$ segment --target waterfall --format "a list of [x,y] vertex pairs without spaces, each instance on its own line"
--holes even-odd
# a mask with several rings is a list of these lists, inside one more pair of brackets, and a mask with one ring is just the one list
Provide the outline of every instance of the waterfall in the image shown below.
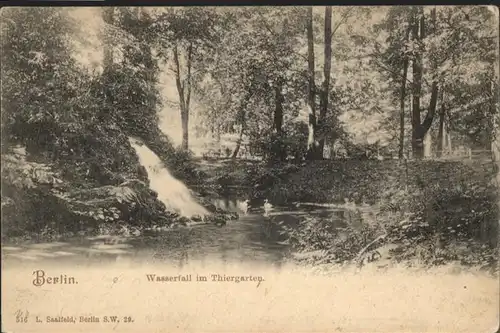
[[173,177],[157,155],[139,140],[133,138],[129,138],[130,143],[135,150],[139,158],[140,164],[145,167],[147,171],[151,189],[158,193],[158,199],[166,205],[167,210],[174,211],[185,217],[191,217],[197,215],[201,217],[209,215],[209,212],[194,199],[189,189],[180,181]]

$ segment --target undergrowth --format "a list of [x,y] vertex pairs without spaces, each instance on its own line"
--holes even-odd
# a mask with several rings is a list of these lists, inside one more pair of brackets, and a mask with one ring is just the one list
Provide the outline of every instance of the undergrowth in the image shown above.
[[374,205],[355,204],[350,208],[349,219],[345,218],[340,226],[336,217],[323,218],[309,217],[302,220],[298,227],[284,227],[284,231],[289,243],[296,251],[295,260],[305,264],[356,264],[360,266],[372,261],[384,267],[394,263],[427,267],[455,263],[466,266],[475,266],[498,274],[498,212],[497,199],[498,195],[496,187],[486,179],[477,176],[457,181],[434,181],[432,174],[423,181],[406,186],[398,185],[394,178],[380,187],[379,199]]

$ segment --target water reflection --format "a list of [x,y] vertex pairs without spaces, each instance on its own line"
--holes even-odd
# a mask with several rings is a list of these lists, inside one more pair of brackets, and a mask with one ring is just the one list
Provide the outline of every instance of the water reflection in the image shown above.
[[[43,261],[57,260],[59,264],[64,262],[85,265],[98,263],[105,264],[114,263],[132,265],[145,265],[151,263],[166,263],[181,268],[192,262],[204,265],[212,262],[235,263],[259,263],[281,267],[290,251],[287,245],[281,244],[285,240],[281,232],[283,226],[297,227],[302,219],[307,216],[330,217],[332,222],[332,227],[339,227],[355,221],[348,211],[336,207],[317,207],[310,205],[299,205],[275,208],[266,218],[261,206],[253,205],[248,215],[241,214],[238,220],[228,221],[227,225],[221,228],[214,225],[200,225],[160,231],[154,230],[146,232],[139,236],[130,235],[126,237],[106,236],[67,239],[63,242],[43,244],[30,244],[19,246],[3,247],[2,255],[6,260]],[[232,211],[240,212],[242,203],[246,198],[217,198],[212,201],[216,207]]]

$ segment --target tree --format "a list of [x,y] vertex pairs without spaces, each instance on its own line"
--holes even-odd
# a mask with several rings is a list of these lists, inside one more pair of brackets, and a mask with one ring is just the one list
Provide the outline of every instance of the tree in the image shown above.
[[[492,28],[492,16],[485,6],[476,8],[455,6],[451,7],[397,7],[389,8],[380,24],[375,25],[375,30],[381,37],[385,34],[387,38],[372,37],[364,45],[372,45],[374,50],[372,58],[380,71],[391,81],[400,82],[397,90],[392,90],[399,100],[399,155],[402,156],[406,128],[405,115],[407,91],[412,93],[411,112],[411,140],[414,156],[421,157],[423,150],[422,142],[426,135],[435,136],[433,132],[433,119],[439,115],[436,142],[443,142],[445,136],[467,141],[479,133],[474,130],[467,134],[465,128],[459,130],[462,126],[467,127],[480,122],[485,126],[488,122],[484,110],[485,92],[489,90],[486,77],[491,77],[487,69],[492,60],[491,55],[494,32]],[[471,107],[476,109],[475,116],[476,120],[463,121],[458,119],[469,113],[473,118]],[[412,66],[409,72],[405,70],[407,64]],[[427,111],[423,120],[420,113]],[[443,130],[438,131],[441,123]],[[444,106],[437,105],[444,102]]]
[[[334,92],[331,89],[331,74],[332,60],[334,56],[332,52],[332,39],[353,13],[353,7],[348,7],[338,11],[340,15],[336,24],[332,27],[332,7],[326,6],[324,12],[324,18],[321,23],[323,34],[323,42],[316,41],[314,35],[314,15],[309,11],[306,19],[307,25],[308,57],[308,71],[309,83],[313,90],[309,89],[308,97],[309,123],[309,137],[307,159],[322,159],[326,140],[328,136],[334,141],[340,136],[337,115],[334,111],[334,106],[330,99],[332,94],[336,97]],[[318,63],[322,63],[323,80],[319,89],[316,87],[315,76],[315,54],[314,50],[316,42],[323,44],[323,60],[318,59]],[[319,96],[319,113],[316,114],[317,105],[316,96]],[[363,9],[358,13],[363,15]]]
[[[197,96],[203,104],[210,102],[211,107],[203,114],[210,127],[219,128],[224,132],[236,135],[235,148],[232,155],[236,157],[242,140],[249,139],[250,148],[261,152],[272,160],[284,160],[287,156],[287,140],[292,126],[290,119],[296,115],[303,99],[304,80],[306,75],[303,65],[305,55],[301,54],[302,34],[305,28],[300,9],[292,7],[286,8],[261,7],[257,8],[240,8],[224,14],[223,20],[219,21],[221,39],[216,46],[216,57],[205,57],[205,64],[209,69],[204,80],[195,87]],[[215,109],[212,105],[219,105]]]
[[327,114],[330,90],[330,76],[332,56],[332,10],[331,6],[325,6],[324,33],[324,77],[321,90],[320,105],[320,110],[318,122],[319,135],[320,137],[318,145],[316,158],[320,159],[323,158],[323,152],[325,144],[325,138],[326,126],[325,122]]
[[[400,107],[400,121],[399,128],[400,126],[399,142],[399,146],[398,155],[399,159],[404,159],[404,148],[405,126],[405,115],[406,93],[406,89],[408,73],[409,59],[408,54],[405,47],[403,51],[402,71],[401,84]],[[404,41],[405,46],[406,46],[409,41],[412,21],[408,20],[408,28],[406,29]]]
[[[413,77],[412,98],[412,147],[413,155],[417,158],[424,158],[424,138],[432,124],[436,110],[438,93],[438,83],[436,79],[432,80],[431,94],[430,103],[424,121],[421,123],[421,104],[423,77],[423,63],[422,61],[424,49],[424,41],[427,31],[426,22],[423,7],[419,6],[414,10],[411,35],[415,44],[414,56],[412,60]],[[432,24],[431,33],[437,33],[436,22],[436,12],[434,7],[431,15]],[[437,71],[437,59],[431,59],[433,72]]]
[[313,8],[311,5],[307,10],[307,28],[308,62],[308,129],[307,154],[307,159],[314,159],[317,155],[317,151],[318,145],[316,139],[316,130],[317,126],[316,111],[316,92],[315,75],[314,46],[313,23]]
[[218,30],[219,15],[216,9],[203,7],[194,7],[190,8],[169,8],[159,12],[155,19],[154,28],[157,38],[156,45],[159,49],[159,56],[165,61],[170,62],[170,68],[174,75],[178,94],[182,128],[182,148],[187,151],[189,147],[189,123],[194,82],[202,78],[205,74],[205,57],[213,51],[219,37]]
[[442,157],[444,148],[445,146],[445,128],[446,108],[444,98],[444,93],[445,92],[441,91],[441,104],[439,116],[438,140],[437,145],[437,157]]
[[19,143],[27,146],[29,151],[35,151],[54,143],[59,132],[64,130],[65,125],[72,122],[74,115],[68,112],[74,104],[78,104],[86,96],[80,93],[86,89],[81,85],[85,83],[72,56],[71,40],[74,30],[73,22],[68,18],[64,9],[58,8],[10,8],[2,10],[2,144]]

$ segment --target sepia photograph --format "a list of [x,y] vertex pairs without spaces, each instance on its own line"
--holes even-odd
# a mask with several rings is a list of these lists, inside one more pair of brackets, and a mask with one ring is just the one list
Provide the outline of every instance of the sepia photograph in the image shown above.
[[196,333],[243,332],[399,332],[494,333],[500,328],[499,234],[500,210],[499,9],[494,6],[354,6],[2,7],[1,12],[1,214],[2,333],[81,332],[191,332]]

